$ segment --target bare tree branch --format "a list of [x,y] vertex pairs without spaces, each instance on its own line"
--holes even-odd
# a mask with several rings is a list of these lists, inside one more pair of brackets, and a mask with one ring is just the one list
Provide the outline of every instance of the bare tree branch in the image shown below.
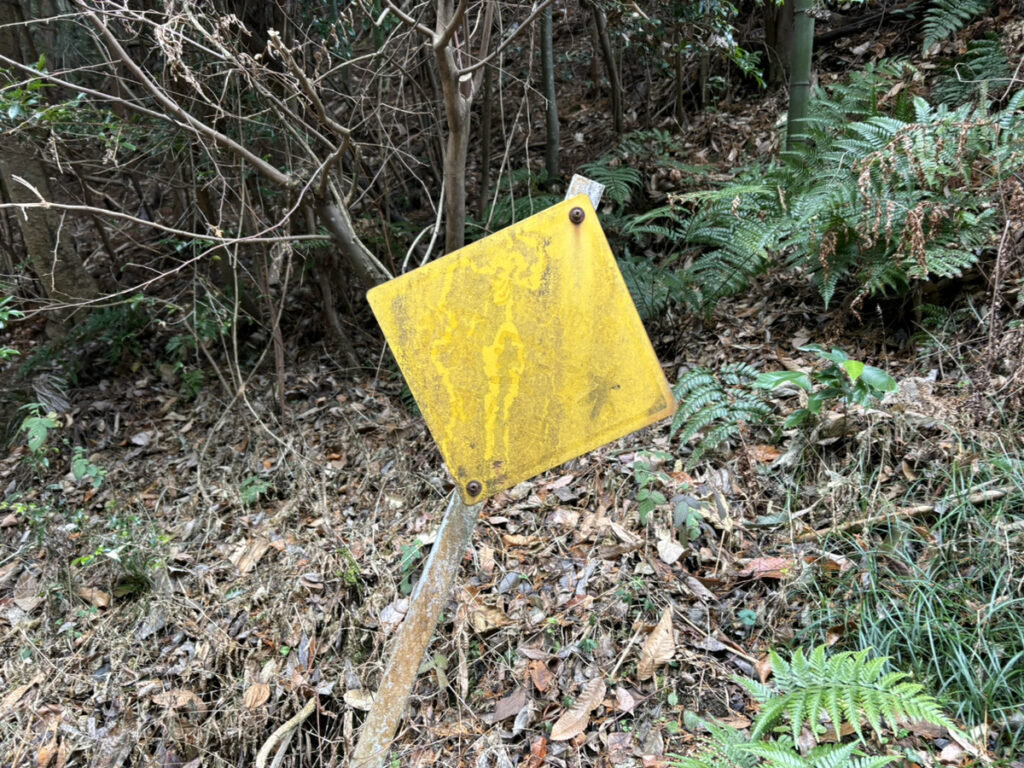
[[105,23],[81,0],[75,0],[76,4],[87,18],[101,34],[107,43],[121,61],[156,100],[193,130],[243,158],[255,168],[272,181],[286,187],[296,186],[298,182],[291,176],[282,172],[242,145],[191,115],[159,88],[124,49]]
[[[460,0],[459,4],[454,12],[450,21],[443,29],[438,30],[432,41],[432,44],[435,50],[441,49],[448,44],[465,15],[468,5],[468,0]],[[488,8],[493,7],[493,3],[489,3]],[[438,20],[440,26],[440,16]]]
[[534,8],[526,19],[509,34],[509,36],[502,41],[493,52],[473,64],[458,70],[458,74],[460,77],[473,72],[485,66],[502,53],[502,52],[521,32],[529,26],[552,0],[541,0]]

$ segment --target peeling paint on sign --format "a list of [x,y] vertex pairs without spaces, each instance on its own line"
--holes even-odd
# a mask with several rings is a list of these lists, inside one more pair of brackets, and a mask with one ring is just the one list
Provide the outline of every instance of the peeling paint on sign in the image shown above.
[[588,197],[582,194],[369,291],[368,299],[429,428],[467,504],[480,500],[674,413],[675,402]]

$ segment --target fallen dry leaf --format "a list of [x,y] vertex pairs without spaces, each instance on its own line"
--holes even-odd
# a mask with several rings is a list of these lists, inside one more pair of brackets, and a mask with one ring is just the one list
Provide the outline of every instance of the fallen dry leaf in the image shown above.
[[255,682],[246,690],[243,696],[243,704],[248,709],[254,709],[259,707],[268,701],[270,694],[270,688],[268,684],[263,682]]
[[737,714],[720,718],[716,718],[716,722],[726,725],[734,729],[741,730],[747,728],[751,725],[751,720],[745,716]]
[[770,463],[774,461],[782,455],[782,451],[773,445],[759,444],[748,447],[747,452],[751,460],[761,463]]
[[600,705],[604,698],[606,687],[603,678],[596,678],[586,684],[574,704],[560,716],[553,726],[550,736],[551,741],[566,741],[584,732],[589,724],[591,712]]
[[607,757],[609,765],[616,766],[626,764],[633,764],[632,753],[634,734],[631,732],[616,732],[608,733],[606,739]]
[[756,661],[755,668],[758,678],[761,683],[766,683],[772,673],[771,660],[769,655],[765,654]]
[[513,716],[517,715],[526,707],[528,700],[528,693],[524,687],[518,687],[511,693],[496,702],[494,712],[491,718],[492,722],[499,722]]
[[796,741],[796,747],[801,754],[805,754],[818,745],[818,740],[815,734],[810,728],[805,726],[802,729]]
[[830,627],[826,631],[825,642],[827,647],[832,647],[842,639],[848,630],[856,627],[856,621],[851,621]]
[[206,707],[200,698],[193,692],[187,689],[173,689],[159,693],[153,696],[153,701],[160,706],[165,708],[174,710],[183,709],[200,712],[204,712]]
[[822,567],[826,572],[837,573],[842,573],[854,567],[853,561],[844,556],[826,552],[821,555],[820,562]]
[[794,572],[795,568],[795,563],[793,559],[780,557],[762,557],[751,560],[737,575],[743,578],[766,579],[782,579]]
[[686,548],[679,544],[679,542],[671,538],[665,538],[658,541],[656,546],[660,558],[665,564],[670,565],[674,564],[685,552]]
[[364,711],[368,711],[373,704],[374,696],[371,692],[360,689],[354,689],[345,692],[343,698],[346,704],[357,710]]
[[908,730],[916,735],[933,740],[942,737],[945,733],[945,729],[941,726],[924,721],[914,721],[903,723]]
[[526,761],[522,764],[522,768],[540,768],[544,764],[547,752],[547,739],[542,736],[538,736],[531,744],[530,754]]
[[485,634],[508,624],[509,620],[501,610],[484,605],[480,603],[473,603],[470,610],[470,622],[474,631],[479,634]]
[[30,571],[26,571],[18,580],[14,588],[13,600],[15,604],[19,608],[27,613],[29,613],[42,602],[42,597],[38,594],[39,590],[39,585],[35,574]]
[[705,602],[712,602],[716,600],[715,596],[707,587],[694,577],[688,575],[685,580],[688,587],[694,594],[697,597]]
[[34,686],[42,682],[46,679],[46,675],[40,674],[34,677],[26,683],[15,688],[6,694],[0,704],[0,717],[10,712],[25,694]]
[[503,534],[502,539],[503,543],[507,546],[513,547],[517,546],[522,547],[528,546],[542,542],[546,539],[542,537],[538,536],[514,534]]
[[50,741],[39,748],[36,758],[36,768],[47,768],[53,760],[58,751],[58,745],[56,732],[54,732]]
[[658,624],[650,634],[641,650],[637,671],[638,680],[644,681],[652,678],[657,667],[671,660],[675,651],[671,608],[666,608],[663,612]]
[[409,606],[409,600],[406,598],[398,598],[386,606],[381,612],[379,619],[382,629],[386,635],[395,630],[404,618]]
[[252,541],[242,545],[239,549],[234,552],[230,558],[231,562],[236,565],[240,574],[244,575],[250,572],[259,562],[270,547],[270,541],[263,537],[255,537]]
[[641,758],[643,768],[663,768],[669,764],[666,757],[662,755],[653,755],[643,755]]
[[17,560],[14,560],[4,566],[0,566],[0,584],[3,584],[18,574],[22,566],[21,562]]
[[635,699],[628,690],[621,686],[617,686],[614,691],[615,699],[615,710],[627,714],[631,714],[636,705]]
[[939,755],[939,762],[949,765],[959,765],[963,761],[965,754],[965,750],[955,743],[950,743],[943,748]]
[[94,606],[100,608],[105,608],[109,607],[111,600],[110,594],[97,588],[83,586],[79,586],[74,590],[77,596]]
[[479,567],[480,571],[485,575],[489,575],[493,573],[495,568],[495,554],[494,549],[485,544],[481,544],[477,551]]
[[554,675],[544,661],[538,660],[529,662],[528,666],[529,674],[534,686],[538,692],[542,693],[546,692],[554,678]]

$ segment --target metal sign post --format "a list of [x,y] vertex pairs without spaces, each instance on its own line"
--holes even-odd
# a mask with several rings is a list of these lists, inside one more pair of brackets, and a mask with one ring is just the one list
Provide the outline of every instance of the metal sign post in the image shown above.
[[388,664],[367,718],[361,728],[358,741],[350,761],[351,768],[377,768],[383,764],[402,716],[418,670],[442,609],[447,601],[463,556],[471,543],[472,535],[482,504],[466,506],[457,492],[453,493],[437,536],[422,573],[410,598],[409,608],[397,632]]
[[672,414],[676,404],[595,214],[604,186],[574,175],[566,201],[369,291],[367,298],[456,484],[438,535],[393,644],[384,676],[349,763],[352,768],[379,768],[384,764],[421,662],[466,550],[485,498]]

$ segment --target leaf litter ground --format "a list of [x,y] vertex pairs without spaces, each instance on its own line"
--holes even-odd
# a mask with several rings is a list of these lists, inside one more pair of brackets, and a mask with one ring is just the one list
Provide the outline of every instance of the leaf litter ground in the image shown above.
[[[98,490],[67,473],[67,456],[54,456],[50,470],[32,467],[25,448],[17,444],[0,464],[0,477],[24,504],[0,519],[1,760],[11,766],[232,765],[252,761],[272,733],[314,698],[317,704],[286,744],[281,765],[341,765],[375,689],[388,643],[437,529],[449,482],[420,419],[403,405],[398,386],[382,372],[346,380],[328,359],[309,358],[288,377],[288,419],[272,420],[271,382],[256,376],[247,401],[229,406],[209,387],[194,404],[181,404],[173,387],[143,371],[118,394],[111,382],[75,394],[74,426],[93,446],[89,461],[108,470]],[[824,545],[823,530],[851,522],[849,503],[863,504],[858,475],[835,472],[866,452],[873,458],[878,506],[906,496],[910,477],[924,462],[955,461],[967,429],[961,404],[919,375],[916,360],[888,356],[874,344],[878,329],[864,328],[837,339],[852,356],[881,365],[916,388],[913,406],[827,417],[814,434],[775,439],[750,427],[742,443],[689,471],[665,424],[646,429],[488,501],[446,613],[428,651],[394,751],[399,765],[662,766],[671,752],[687,752],[696,738],[683,724],[688,710],[745,728],[754,713],[732,676],[763,676],[765,652],[801,634],[808,596],[800,582],[857,567],[853,559]],[[819,337],[817,309],[778,277],[702,326],[653,332],[664,359],[679,349],[669,377],[688,366],[742,359],[766,369],[810,365],[795,348]],[[635,502],[637,461],[657,473],[666,503],[641,524]],[[681,498],[699,512],[695,527],[682,536],[671,511]],[[786,463],[795,442],[803,440],[799,467]],[[828,628],[831,643],[847,629]]]

